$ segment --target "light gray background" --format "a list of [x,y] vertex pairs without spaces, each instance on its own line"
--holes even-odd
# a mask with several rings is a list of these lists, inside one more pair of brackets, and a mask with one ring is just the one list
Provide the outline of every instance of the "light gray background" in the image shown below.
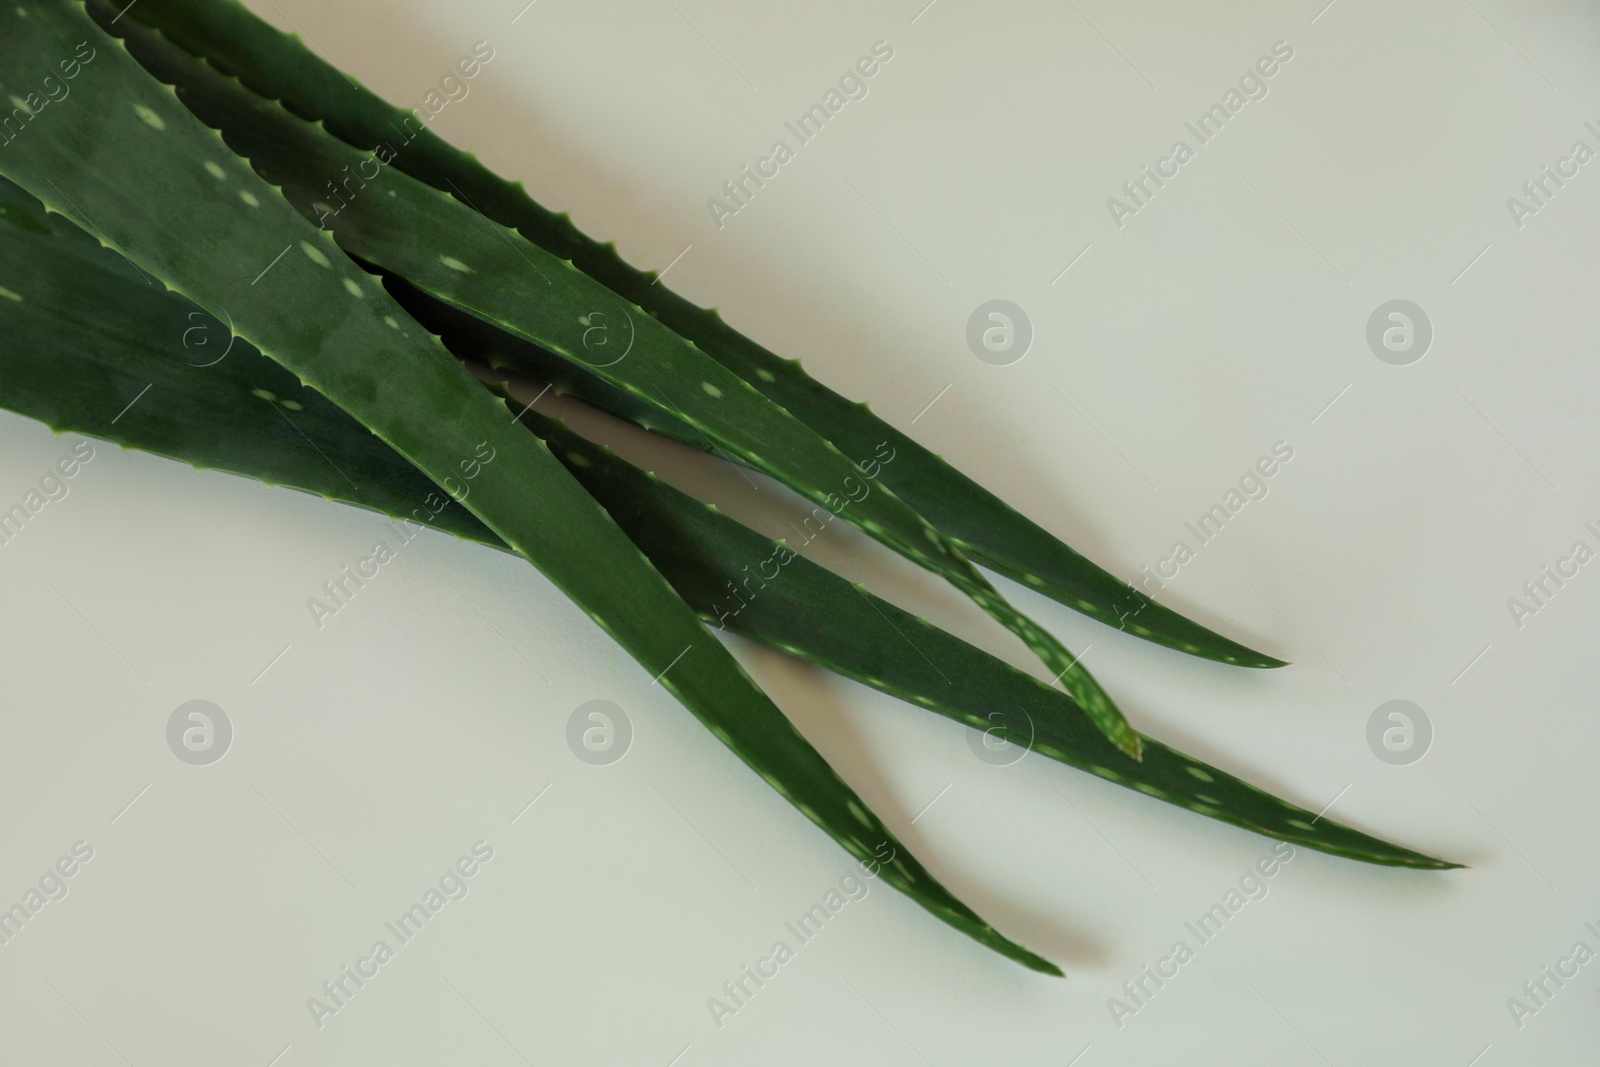
[[[946,882],[1005,931],[1063,964],[1066,982],[1033,975],[965,940],[881,886],[850,906],[719,1031],[704,1003],[845,872],[848,858],[746,770],[526,564],[436,535],[412,543],[320,633],[305,600],[390,530],[373,515],[102,445],[70,490],[0,551],[4,619],[0,903],[10,904],[80,838],[96,856],[0,955],[0,1059],[15,1064],[934,1064],[1582,1064],[1600,1036],[1600,963],[1591,963],[1519,1030],[1505,1002],[1599,923],[1594,639],[1600,564],[1590,564],[1519,630],[1505,602],[1600,519],[1594,293],[1600,162],[1590,164],[1519,230],[1505,201],[1600,119],[1600,16],[1582,2],[1043,3],[737,4],[707,0],[262,2],[253,5],[395,102],[412,105],[480,38],[497,56],[436,127],[624,253],[767,344],[918,437],[1121,576],[1152,563],[1277,440],[1295,459],[1162,593],[1168,603],[1295,664],[1270,674],[1214,666],[1124,638],[1012,585],[1006,592],[1077,647],[1141,728],[1351,824],[1472,866],[1446,875],[1391,872],[1304,851],[1134,1018],[1114,1026],[1107,1002],[1272,845],[1032,756],[1000,769],[974,758],[959,727],[748,645],[734,648],[819,748]],[[480,838],[495,856],[428,928],[319,1031],[304,1002]],[[870,87],[719,232],[704,203],[881,38],[896,52]],[[1119,231],[1105,202],[1280,39],[1295,57],[1194,161]],[[935,583],[835,527],[814,554],[1030,670],[1026,653]],[[789,507],[774,485],[595,422],[602,438],[776,534]],[[1418,302],[1435,325],[1431,352],[1407,368],[1380,363],[1364,342],[1371,310],[1397,297]],[[568,714],[590,699],[612,699],[632,717],[633,749],[607,768],[580,763],[564,742]],[[167,716],[189,699],[215,700],[232,717],[233,749],[210,767],[183,764],[165,746]],[[965,348],[968,313],[994,297],[1027,309],[1036,339],[1021,363],[989,367]],[[73,441],[12,416],[0,420],[0,502],[15,501]],[[1368,716],[1396,697],[1425,708],[1436,736],[1420,763],[1390,767],[1367,749]]]

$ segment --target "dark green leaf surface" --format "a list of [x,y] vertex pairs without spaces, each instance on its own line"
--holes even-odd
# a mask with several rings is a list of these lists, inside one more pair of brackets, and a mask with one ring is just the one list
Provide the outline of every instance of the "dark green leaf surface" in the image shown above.
[[[622,260],[612,245],[593,241],[577,230],[566,215],[549,212],[529,198],[521,185],[497,177],[469,154],[452,147],[427,129],[427,115],[393,107],[323,61],[295,37],[280,33],[233,0],[140,0],[131,16],[159,29],[189,52],[208,58],[255,91],[283,103],[303,118],[322,120],[333,134],[362,149],[405,139],[395,167],[443,191],[459,193],[481,211],[584,272],[655,317],[863,463],[886,441],[898,458],[881,479],[973,559],[1082,613],[1141,637],[1198,656],[1250,667],[1277,667],[1284,662],[1223,637],[1148,598],[1144,593],[1100,568],[866,408],[849,401],[723,322],[714,310],[701,309]],[[594,375],[575,375],[570,389],[599,404],[620,398]],[[617,412],[629,418],[639,412],[623,395]],[[683,425],[677,433],[699,448],[705,444]]]
[[[458,484],[465,467],[492,449],[462,503],[507,545],[533,563],[758,774],[859,860],[873,863],[884,845],[895,851],[879,875],[939,918],[1014,961],[1057,975],[1055,966],[1003,937],[933,879],[799,734],[608,516],[537,439],[512,422],[503,406],[395,304],[376,280],[361,271],[191,115],[71,0],[34,0],[0,6],[0,92],[25,94],[85,45],[95,54],[77,70],[64,100],[28,107],[21,133],[0,147],[0,171],[54,211],[80,219],[140,269],[208,311],[393,448],[438,485]],[[33,292],[25,276],[6,288],[25,306]]]
[[[348,416],[241,340],[220,363],[227,331],[181,298],[148,287],[131,267],[0,180],[0,286],[25,286],[27,300],[1,303],[0,405],[47,423],[193,463],[303,489],[503,548],[503,543],[467,511],[453,504],[432,515],[443,496],[418,471]],[[530,410],[522,415],[690,605],[709,620],[912,703],[1122,785],[1219,820],[1324,851],[1369,862],[1412,867],[1452,866],[1313,815],[1146,737],[1143,763],[1131,765],[1077,713],[1069,697],[831,573],[765,538]],[[117,414],[148,384],[147,399],[114,424]],[[325,457],[337,457],[345,480]]]
[[763,471],[812,500],[819,522],[838,516],[922,567],[941,575],[1025,643],[1074,697],[1092,721],[1129,755],[1138,758],[1138,736],[1091,673],[1057,639],[1009,604],[940,532],[823,438],[744,381],[644,312],[560,259],[478,213],[466,203],[386,166],[390,152],[362,153],[180,50],[132,21],[119,28],[135,57],[162,80],[177,85],[180,99],[204,122],[220,129],[227,143],[312,220],[327,226],[344,249],[449,304],[605,379],[611,387],[689,426],[710,447]]

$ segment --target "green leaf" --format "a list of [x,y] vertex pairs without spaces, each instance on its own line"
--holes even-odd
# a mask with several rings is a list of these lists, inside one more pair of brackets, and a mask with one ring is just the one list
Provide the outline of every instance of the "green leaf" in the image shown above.
[[[480,465],[460,501],[506,544],[538,567],[745,762],[857,859],[883,863],[879,875],[939,918],[996,951],[1043,973],[1060,974],[1055,966],[1003,937],[934,880],[816,753],[604,512],[539,441],[514,424],[501,404],[395,304],[376,280],[361,271],[193,117],[70,0],[0,5],[0,89],[13,96],[66,75],[61,63],[76,56],[79,62],[59,99],[25,108],[15,135],[0,147],[0,171],[54,211],[76,218],[159,283],[180,292],[340,408],[441,486],[461,485],[474,461]],[[10,290],[27,306],[31,284],[22,276]]]
[[[502,548],[503,543],[466,510],[451,504],[438,513],[417,503],[438,491],[416,469],[325,399],[240,340],[222,361],[227,331],[181,298],[147,287],[134,269],[56,217],[47,218],[22,195],[0,180],[0,220],[20,219],[18,232],[0,225],[0,285],[23,285],[30,294],[24,302],[0,302],[0,332],[12,342],[0,351],[0,405],[51,424],[190,462],[307,490]],[[1262,792],[1233,776],[1145,737],[1143,763],[1130,764],[1078,714],[1069,697],[838,577],[782,547],[539,415],[536,409],[521,414],[689,604],[710,621],[930,710],[1124,786],[1249,830],[1367,862],[1416,867],[1453,866],[1360,833]],[[116,417],[148,385],[150,401]]]
[[362,153],[134,24],[119,27],[135,57],[162,80],[177,85],[180,99],[204,122],[220,129],[225,141],[306,215],[329,229],[345,250],[445,302],[605,379],[613,388],[690,426],[710,446],[772,476],[813,501],[817,520],[843,519],[917,564],[943,577],[1032,649],[1101,730],[1135,760],[1139,755],[1138,736],[1094,677],[1057,639],[1012,606],[939,531],[809,427],[633,304],[460,200],[388,167],[383,161],[405,155],[406,146],[376,145],[374,154]]
[[1384,865],[1438,869],[1458,866],[1381,840],[1323,818],[1141,734],[1145,759],[1136,764],[1118,758],[1119,751],[1078,713],[1070,697],[797,554],[804,546],[772,541],[531,410],[524,417],[692,606],[710,621],[1018,746],[1168,803],[1269,836],[1346,857]]
[[[670,291],[653,273],[636,270],[619,257],[613,245],[595,242],[577,230],[566,215],[549,212],[528,197],[520,183],[507,182],[427,129],[427,116],[393,107],[320,58],[295,37],[280,33],[233,0],[140,0],[130,16],[158,29],[188,52],[206,58],[259,94],[280,101],[301,117],[323,121],[331,133],[362,148],[392,140],[401,129],[410,138],[393,166],[440,190],[457,193],[489,217],[512,229],[643,309],[837,445],[844,453],[864,461],[885,443],[898,458],[880,479],[974,560],[1091,617],[1145,639],[1198,656],[1249,667],[1271,668],[1285,663],[1222,636],[1155,601],[1085,558],[940,458],[860,405],[850,402],[728,325],[712,310],[703,309]],[[706,443],[687,426],[648,412],[597,377],[569,369],[566,387],[580,396],[702,448]]]

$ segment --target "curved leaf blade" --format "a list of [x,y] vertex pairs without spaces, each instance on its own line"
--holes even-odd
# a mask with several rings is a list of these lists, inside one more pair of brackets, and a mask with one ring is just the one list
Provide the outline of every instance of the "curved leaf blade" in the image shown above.
[[[1144,759],[1136,764],[1118,758],[1118,750],[1078,715],[1069,696],[797,554],[789,544],[772,541],[532,410],[524,417],[649,557],[682,595],[708,620],[918,706],[1142,794],[1263,835],[1369,863],[1424,869],[1445,869],[1459,866],[1392,844],[1327,819],[1255,787],[1237,777],[1142,735]],[[736,597],[729,589],[743,588],[748,598]]]

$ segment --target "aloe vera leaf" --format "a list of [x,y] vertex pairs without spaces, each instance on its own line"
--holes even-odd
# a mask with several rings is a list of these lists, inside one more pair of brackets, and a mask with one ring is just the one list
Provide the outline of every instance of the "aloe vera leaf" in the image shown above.
[[[25,302],[0,301],[0,333],[11,340],[0,352],[0,406],[73,432],[307,491],[438,528],[502,550],[505,544],[463,507],[416,507],[436,489],[423,475],[343,412],[241,340],[220,363],[226,331],[180,297],[150,290],[129,265],[0,178],[0,285],[31,277]],[[1284,802],[1216,768],[1145,737],[1143,763],[1130,766],[1078,713],[1070,698],[801,557],[789,559],[770,582],[771,561],[784,555],[775,543],[518,403],[523,423],[539,434],[687,602],[710,621],[892,695],[1124,786],[1241,827],[1365,862],[1421,868],[1454,866],[1365,835]],[[118,414],[148,384],[155,403]],[[272,409],[293,403],[294,427]],[[744,604],[730,591],[740,587],[755,595]],[[323,456],[337,456],[349,482]],[[916,656],[900,643],[915,640]]]
[[[1139,759],[1138,735],[1088,669],[1052,635],[1011,605],[939,531],[824,439],[744,381],[643,312],[560,259],[478,213],[466,203],[380,164],[383,157],[363,154],[134,23],[119,28],[133,55],[159,78],[177,86],[179,98],[309,218],[327,227],[344,250],[477,317],[599,375],[634,399],[687,423],[713,449],[739,458],[809,498],[819,522],[838,516],[918,565],[940,575],[1025,643],[1074,697],[1089,718],[1131,758]],[[627,345],[622,358],[612,358],[615,342],[601,346],[590,335],[622,328],[626,324]],[[348,201],[329,191],[355,174],[356,185],[343,185]]]
[[943,921],[1009,958],[1044,973],[1060,975],[1059,968],[1002,936],[933,879],[811,747],[598,505],[539,441],[508,420],[504,407],[389,298],[379,282],[362,272],[179,104],[171,90],[148,76],[119,43],[103,34],[74,0],[34,0],[0,7],[0,66],[8,94],[58,74],[56,64],[85,43],[96,53],[76,70],[70,94],[30,112],[20,133],[0,149],[0,171],[54,211],[79,216],[140,269],[232,325],[235,332],[342,409],[442,487],[460,483],[466,462],[483,461],[461,502],[510,547],[538,567],[739,757],[859,861],[881,864],[880,876]]
[[[846,454],[865,459],[886,443],[898,458],[880,479],[975,561],[1095,619],[1161,645],[1225,663],[1262,668],[1283,667],[1284,661],[1250,649],[1185,617],[1093,563],[907,435],[808,376],[797,361],[784,360],[724,322],[715,310],[703,309],[661,285],[656,274],[634,269],[609,245],[582,235],[567,215],[550,212],[528,197],[522,185],[497,177],[475,158],[440,139],[411,111],[394,107],[321,59],[296,37],[276,30],[234,0],[141,0],[130,14],[180,45],[307,119],[322,120],[329,131],[356,147],[406,140],[393,166],[442,191],[457,192],[489,217],[526,237],[643,309],[837,445]],[[599,378],[576,371],[566,388],[602,406],[620,400],[611,410],[666,432],[672,419],[646,413]],[[702,449],[706,443],[681,424],[674,435]]]
[[1077,712],[1071,697],[816,564],[639,469],[532,410],[524,417],[686,599],[710,621],[898,698],[1144,794],[1248,830],[1345,857],[1386,865],[1442,870],[1456,866],[1332,822],[1141,734],[1145,759],[1136,764],[1117,758],[1119,750]]

